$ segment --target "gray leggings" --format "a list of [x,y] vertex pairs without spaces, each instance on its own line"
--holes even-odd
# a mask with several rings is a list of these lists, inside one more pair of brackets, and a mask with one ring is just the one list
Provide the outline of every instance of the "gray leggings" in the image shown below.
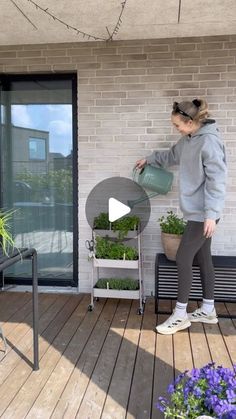
[[211,238],[205,238],[203,235],[204,222],[188,221],[176,256],[176,260],[178,275],[178,301],[187,304],[192,284],[192,268],[193,260],[196,261],[200,268],[200,272],[203,294],[203,298],[210,299],[214,299],[214,290],[215,276],[211,253]]

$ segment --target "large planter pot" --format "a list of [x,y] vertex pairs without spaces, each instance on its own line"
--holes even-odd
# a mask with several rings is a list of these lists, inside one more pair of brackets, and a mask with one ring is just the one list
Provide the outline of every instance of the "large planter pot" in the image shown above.
[[169,260],[174,261],[176,260],[176,254],[180,243],[182,238],[182,235],[172,234],[161,232],[161,239],[164,252],[166,256]]

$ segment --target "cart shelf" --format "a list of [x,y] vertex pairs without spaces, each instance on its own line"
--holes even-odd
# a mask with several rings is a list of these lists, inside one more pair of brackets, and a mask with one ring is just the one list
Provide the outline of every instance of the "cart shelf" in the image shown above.
[[[134,241],[136,247],[138,251],[138,260],[126,260],[104,259],[96,258],[96,249],[94,249],[94,254],[92,258],[92,273],[91,296],[91,302],[88,307],[89,311],[92,311],[94,307],[94,298],[108,298],[131,299],[136,299],[140,301],[139,309],[138,310],[138,314],[143,314],[143,310],[145,301],[144,292],[144,286],[142,276],[141,234],[141,233],[139,230],[134,231],[129,231],[125,238],[125,242],[127,238],[131,240],[132,244]],[[123,290],[100,288],[95,287],[96,283],[99,279],[99,273],[100,268],[103,269],[109,268],[110,269],[124,269],[137,270],[137,274],[138,290]],[[96,242],[96,236],[105,237],[109,237],[110,239],[114,239],[118,238],[118,233],[111,230],[92,230],[92,238],[95,244]]]

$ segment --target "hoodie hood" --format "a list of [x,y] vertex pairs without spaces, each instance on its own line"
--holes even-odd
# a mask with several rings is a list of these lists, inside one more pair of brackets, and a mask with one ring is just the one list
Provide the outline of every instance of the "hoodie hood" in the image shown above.
[[206,119],[203,124],[198,130],[198,131],[194,133],[191,137],[192,138],[207,134],[214,135],[218,137],[220,136],[219,128],[218,127],[214,119]]

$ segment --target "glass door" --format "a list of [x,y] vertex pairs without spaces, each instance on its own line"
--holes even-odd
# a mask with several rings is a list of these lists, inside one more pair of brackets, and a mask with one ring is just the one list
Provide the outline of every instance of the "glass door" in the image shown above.
[[[77,261],[77,180],[76,99],[76,80],[75,75],[55,77],[44,76],[18,77],[5,78],[2,83],[1,106],[1,176],[2,208],[13,208],[12,231],[15,241],[15,246],[19,248],[34,247],[38,253],[39,283],[47,285],[77,285],[78,272]],[[8,269],[4,282],[28,283],[30,275],[30,268],[26,262],[22,262]]]

